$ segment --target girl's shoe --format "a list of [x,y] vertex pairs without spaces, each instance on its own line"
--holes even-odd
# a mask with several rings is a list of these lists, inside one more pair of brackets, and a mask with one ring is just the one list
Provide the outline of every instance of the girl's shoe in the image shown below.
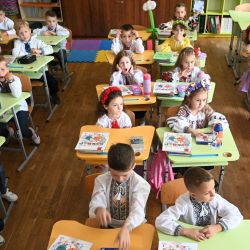
[[39,145],[40,143],[40,138],[32,127],[29,127],[30,131],[31,129],[32,135],[32,140],[34,144]]
[[7,187],[6,193],[1,195],[2,197],[3,198],[10,202],[15,202],[18,198],[18,196],[10,191],[9,190]]
[[0,246],[4,245],[5,241],[5,240],[1,234],[0,236]]

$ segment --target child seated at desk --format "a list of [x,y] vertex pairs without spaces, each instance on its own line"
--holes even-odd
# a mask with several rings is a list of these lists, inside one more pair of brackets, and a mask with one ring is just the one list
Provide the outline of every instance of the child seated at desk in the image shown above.
[[125,50],[129,50],[135,53],[142,53],[144,52],[144,48],[142,39],[139,37],[138,33],[133,27],[131,24],[125,24],[123,25],[122,25],[120,30],[117,31],[116,38],[113,39],[111,49],[115,54],[118,54],[120,51]]
[[[215,193],[215,182],[213,176],[208,172],[201,168],[195,167],[187,170],[184,176],[185,185],[188,190],[188,192],[181,195],[176,200],[175,205],[170,207],[158,216],[155,222],[156,228],[164,233],[177,236],[179,235],[184,236],[197,241],[201,241],[209,238],[222,231],[226,231],[236,227],[240,224],[243,218],[237,207],[230,203],[219,195]],[[193,225],[199,226],[203,227],[199,229],[195,228],[186,228],[177,223],[178,220]]]
[[166,23],[164,23],[160,24],[159,29],[162,30],[169,30],[171,33],[171,31],[173,27],[173,23],[178,20],[182,20],[187,26],[186,12],[186,8],[185,3],[177,3],[175,7],[175,10],[174,15],[172,20]]
[[131,128],[132,126],[131,120],[129,116],[123,111],[124,106],[123,105],[123,99],[121,90],[117,87],[109,87],[103,91],[100,97],[100,101],[99,101],[97,109],[98,109],[98,113],[100,116],[97,121],[96,125],[106,128]]
[[172,31],[173,33],[173,34],[170,38],[166,38],[166,40],[160,45],[158,45],[157,51],[164,52],[178,52],[178,53],[184,48],[188,47],[192,47],[190,43],[190,41],[186,36],[185,38],[185,33],[187,29],[187,28],[186,24],[182,21],[180,20],[178,20],[174,22]]
[[[35,29],[33,32],[34,34],[46,36],[69,36],[70,34],[68,29],[58,24],[58,21],[57,16],[55,12],[51,10],[50,10],[45,13],[45,15],[46,25],[44,26],[40,29]],[[60,47],[63,51],[64,61],[65,63],[67,58],[66,53],[66,45],[67,41],[65,40],[60,43]],[[59,61],[61,64],[61,56],[60,51],[58,52],[53,54]]]
[[187,48],[182,49],[179,55],[175,65],[176,68],[171,72],[163,72],[162,77],[163,80],[171,82],[197,82],[201,80],[206,81],[209,85],[210,81],[210,77],[209,75],[204,73],[199,67],[195,66],[196,60],[194,49],[190,47],[185,47]]
[[[7,64],[4,57],[0,55],[0,92],[5,93],[11,93],[12,96],[18,98],[22,93],[22,85],[20,79],[16,76],[12,75],[9,71]],[[27,102],[24,100],[19,103],[20,106],[16,114],[20,127],[23,137],[28,138],[30,138],[35,145],[41,144],[40,143],[40,137],[38,136],[33,128],[28,126],[29,122],[29,114]],[[14,136],[15,134],[14,129],[6,124],[2,123],[0,124],[1,130],[1,135],[7,138],[10,136]]]
[[[53,49],[52,46],[46,44],[40,40],[36,38],[36,35],[32,36],[31,34],[31,30],[28,22],[21,20],[15,24],[15,29],[19,38],[20,39],[15,40],[14,45],[14,47],[12,51],[13,56],[18,57],[24,56],[25,55],[32,54],[38,56],[45,55],[49,55],[53,53]],[[55,78],[46,70],[46,76],[49,89],[51,97],[51,100],[53,104],[60,104],[60,100],[57,94],[58,90],[58,84]],[[43,81],[43,77],[39,80]]]
[[230,127],[224,115],[216,112],[207,104],[208,92],[210,84],[205,81],[201,80],[201,81],[195,83],[191,83],[186,90],[184,99],[182,103],[176,116],[168,118],[166,122],[169,127],[175,132],[190,133],[194,136],[196,136],[200,134],[205,135],[199,130],[208,126],[212,126],[219,122],[221,123],[224,129]]
[[89,207],[89,214],[90,218],[96,218],[100,225],[105,228],[121,227],[121,228],[116,238],[120,249],[129,249],[130,241],[130,237],[129,232],[133,229],[146,222],[145,217],[145,210],[146,204],[150,190],[150,185],[140,176],[134,172],[135,160],[134,152],[131,146],[123,143],[117,143],[119,144],[112,145],[109,150],[108,155],[109,172],[100,175],[96,178],[93,192]]
[[143,73],[141,70],[137,69],[131,53],[127,51],[120,51],[116,56],[113,63],[112,70],[112,75],[110,81],[110,85],[114,86],[125,85],[132,85],[136,84],[137,85],[142,86],[143,82]]
[[2,6],[0,6],[0,27],[1,35],[15,35],[16,33],[15,29],[14,28],[14,22],[9,18],[5,16],[5,12]]

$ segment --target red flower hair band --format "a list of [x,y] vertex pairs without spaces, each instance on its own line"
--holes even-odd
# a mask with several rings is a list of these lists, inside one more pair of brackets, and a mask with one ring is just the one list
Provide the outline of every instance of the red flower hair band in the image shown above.
[[105,104],[108,98],[110,93],[115,92],[121,92],[120,88],[111,86],[112,87],[109,87],[103,91],[101,96],[101,100],[100,100],[103,106]]

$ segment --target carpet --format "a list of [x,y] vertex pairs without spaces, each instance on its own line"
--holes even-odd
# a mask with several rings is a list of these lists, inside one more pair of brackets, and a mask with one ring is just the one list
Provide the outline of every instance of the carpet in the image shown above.
[[96,40],[92,39],[94,40],[73,40],[72,43],[72,49],[67,59],[68,62],[107,62],[107,60],[105,54],[105,50],[110,50],[111,48],[112,41],[110,40]]

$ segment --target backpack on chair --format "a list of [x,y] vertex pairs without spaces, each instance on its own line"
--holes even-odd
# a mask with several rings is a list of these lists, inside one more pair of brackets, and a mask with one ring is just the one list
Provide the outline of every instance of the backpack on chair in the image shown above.
[[161,187],[165,181],[166,171],[167,171],[168,175],[168,179],[166,180],[170,181],[174,179],[174,175],[171,164],[170,160],[167,157],[166,153],[159,149],[158,152],[154,153],[153,154],[150,158],[147,163],[147,180],[151,186],[152,189],[157,193],[156,198],[158,198],[161,188]]

